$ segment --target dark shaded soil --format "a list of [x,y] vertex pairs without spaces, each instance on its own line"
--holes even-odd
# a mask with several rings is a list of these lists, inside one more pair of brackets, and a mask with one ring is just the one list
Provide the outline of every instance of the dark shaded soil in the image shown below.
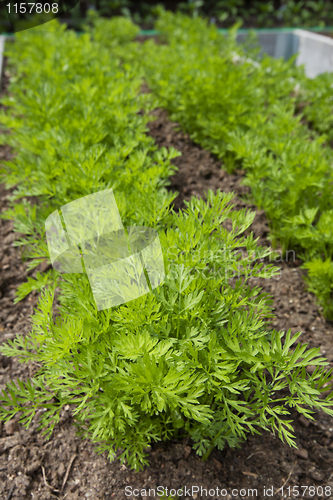
[[333,38],[333,31],[331,32],[321,32],[317,33],[328,37]]
[[[110,463],[105,454],[98,456],[90,442],[76,437],[70,410],[66,407],[50,441],[46,441],[37,431],[36,422],[27,430],[13,420],[0,426],[0,498],[8,500],[48,500],[54,498],[71,500],[94,499],[149,498],[153,497],[153,489],[159,486],[170,489],[188,488],[179,498],[210,499],[272,498],[271,489],[265,495],[264,488],[274,488],[274,498],[294,498],[288,494],[288,487],[299,486],[302,498],[333,498],[333,419],[322,413],[317,413],[315,423],[293,414],[295,432],[298,450],[293,449],[265,431],[261,436],[250,436],[241,449],[214,451],[205,463],[192,451],[189,442],[183,441],[153,444],[149,452],[150,465],[143,472],[135,473],[118,462]],[[185,134],[175,131],[175,125],[170,122],[165,111],[155,110],[156,121],[150,123],[150,132],[160,146],[172,146],[182,152],[182,156],[173,161],[180,170],[171,180],[171,189],[179,191],[175,206],[180,209],[191,196],[202,196],[207,188],[236,192],[237,208],[254,208],[240,197],[250,193],[241,184],[243,172],[230,175],[223,171],[220,164],[207,152],[200,149]],[[281,276],[274,280],[260,280],[260,286],[273,295],[276,317],[273,327],[284,330],[303,331],[302,340],[318,347],[333,362],[333,327],[322,318],[315,304],[314,297],[306,291],[296,255],[296,262],[281,262]],[[27,274],[18,248],[13,247],[14,235],[11,222],[0,219],[0,342],[14,337],[16,333],[24,335],[30,328],[29,318],[36,303],[36,297],[31,295],[17,305],[13,305],[15,287],[26,280]],[[34,374],[36,368],[33,364],[21,365],[14,359],[0,357],[0,389],[4,388],[6,382],[18,378],[26,379]],[[268,224],[263,211],[258,211],[251,229],[262,244],[267,244]],[[0,212],[6,208],[8,193],[0,186]],[[8,158],[9,148],[1,148],[1,158]],[[194,490],[190,490],[192,486],[206,489],[207,493]],[[257,489],[257,494],[248,492],[248,489]],[[315,488],[305,490],[301,486]],[[127,494],[135,489],[134,495]],[[284,485],[284,491],[278,490]]]

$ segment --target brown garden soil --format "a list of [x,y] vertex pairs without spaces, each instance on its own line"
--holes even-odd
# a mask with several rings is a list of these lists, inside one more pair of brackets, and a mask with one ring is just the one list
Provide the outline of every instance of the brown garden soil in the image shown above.
[[[148,452],[150,464],[144,471],[136,473],[117,461],[110,463],[106,454],[97,455],[91,441],[77,438],[70,407],[66,407],[49,442],[37,430],[38,425],[35,421],[27,430],[14,419],[0,426],[0,498],[4,500],[50,500],[56,498],[63,500],[103,500],[131,498],[153,498],[153,489],[160,485],[169,489],[188,488],[180,498],[209,499],[272,498],[272,489],[265,494],[264,489],[273,488],[274,498],[282,498],[282,488],[284,484],[284,498],[289,498],[287,486],[314,486],[302,498],[333,498],[333,419],[321,412],[317,413],[315,421],[309,421],[294,412],[292,416],[298,449],[291,448],[269,433],[264,431],[261,436],[250,436],[240,449],[214,450],[207,462],[202,462],[186,439],[164,443],[154,443]],[[241,184],[244,172],[239,171],[232,175],[226,173],[212,156],[193,143],[187,135],[174,129],[177,124],[171,123],[166,112],[156,108],[152,113],[156,119],[149,124],[149,132],[159,146],[174,147],[183,154],[173,162],[180,169],[171,179],[170,189],[180,192],[175,201],[175,208],[180,210],[191,196],[203,196],[207,189],[236,192],[236,209],[254,206],[243,200],[249,191]],[[272,326],[279,330],[303,331],[302,340],[318,348],[333,363],[333,326],[323,319],[315,303],[314,296],[305,290],[299,260],[293,262],[279,262],[281,271],[279,279],[259,280],[259,284],[274,297],[275,318]],[[15,237],[12,222],[0,219],[0,342],[28,333],[30,326],[30,318],[38,298],[32,294],[17,304],[13,304],[15,290],[33,271],[27,272],[18,248],[13,246]],[[16,359],[2,356],[0,360],[0,390],[11,380],[18,378],[27,379],[32,377],[37,368],[33,363],[19,364]],[[266,245],[269,228],[264,211],[258,211],[251,229],[262,245]],[[10,193],[0,186],[0,212],[6,209]],[[1,160],[10,158],[9,147],[1,147],[0,154]],[[227,495],[208,493],[213,488],[226,489]],[[207,489],[193,494],[189,493],[191,486]],[[125,486],[128,492],[138,489],[139,495],[125,495]],[[235,489],[243,491],[237,495]]]
[[331,31],[324,31],[323,32],[321,31],[317,33],[319,34],[330,37],[331,38],[333,38],[333,30]]

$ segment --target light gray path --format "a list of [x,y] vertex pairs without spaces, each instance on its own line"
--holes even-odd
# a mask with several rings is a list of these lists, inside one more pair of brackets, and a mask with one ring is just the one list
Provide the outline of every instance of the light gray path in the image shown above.
[[[292,29],[289,31],[265,30],[258,32],[258,41],[261,48],[261,52],[276,58],[282,57],[287,60],[293,55],[299,53],[295,62],[297,66],[305,64],[305,73],[309,78],[313,78],[321,73],[333,71],[333,39],[329,37],[309,31],[301,29]],[[247,34],[242,33],[237,36],[238,42],[245,42]]]
[[0,85],[1,83],[2,74],[3,68],[3,56],[5,41],[5,37],[2,35],[0,35]]
[[296,60],[296,65],[304,64],[306,73],[308,77],[312,78],[324,72],[333,72],[333,39],[327,36],[322,35],[304,30],[296,29],[293,34],[298,37],[298,50],[294,53],[298,52],[298,56]]

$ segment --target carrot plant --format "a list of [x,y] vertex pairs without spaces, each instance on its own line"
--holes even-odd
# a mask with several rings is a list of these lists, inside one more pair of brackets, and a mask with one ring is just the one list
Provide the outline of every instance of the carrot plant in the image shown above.
[[[229,171],[240,167],[246,170],[245,184],[251,187],[252,196],[257,206],[264,209],[269,220],[273,244],[279,240],[284,251],[291,248],[296,250],[309,270],[307,281],[312,291],[316,294],[324,314],[329,319],[333,319],[333,287],[332,272],[326,273],[328,265],[330,269],[333,249],[332,217],[333,153],[329,144],[331,119],[332,77],[324,74],[311,82],[305,77],[303,69],[293,66],[294,57],[287,62],[266,56],[260,58],[246,46],[238,46],[235,41],[236,25],[225,38],[216,28],[200,18],[190,19],[184,15],[162,12],[156,25],[165,43],[157,48],[153,40],[141,44],[131,44],[128,50],[119,47],[118,56],[127,62],[140,60],[145,79],[161,105],[170,112],[170,117],[191,135],[192,139],[215,154]],[[107,42],[107,36],[96,27],[95,31]]]
[[333,77],[332,73],[325,72],[327,73],[320,74],[312,79],[304,79],[297,90],[296,97],[297,106],[301,109],[310,127],[322,134],[326,134],[328,141],[332,141],[333,137],[332,127],[333,121],[332,115],[333,87]]
[[[12,381],[2,393],[0,417],[6,421],[19,414],[21,424],[28,426],[34,418],[39,418],[41,432],[49,438],[63,407],[69,404],[80,434],[97,442],[99,452],[107,451],[110,459],[118,458],[136,470],[147,464],[146,449],[153,442],[183,435],[189,435],[198,454],[206,460],[214,447],[239,446],[248,433],[258,433],[263,429],[276,433],[291,446],[296,446],[289,416],[293,407],[308,418],[319,408],[333,416],[331,401],[333,394],[323,395],[332,376],[318,350],[296,343],[300,336],[269,329],[273,315],[271,298],[249,283],[249,276],[273,278],[279,270],[263,262],[271,250],[259,246],[252,234],[245,237],[243,233],[251,224],[255,214],[245,210],[233,211],[233,194],[207,192],[207,201],[193,198],[179,214],[171,209],[172,195],[166,191],[167,178],[173,170],[171,163],[176,151],[157,148],[146,132],[147,112],[153,104],[150,97],[139,94],[142,70],[136,75],[133,67],[118,58],[122,44],[130,51],[128,37],[122,38],[111,49],[85,35],[79,37],[54,22],[37,30],[20,33],[10,51],[12,81],[2,121],[12,131],[2,139],[9,141],[15,153],[13,160],[2,165],[2,177],[9,187],[15,187],[12,207],[4,216],[13,220],[31,270],[40,262],[49,260],[43,226],[47,216],[65,203],[103,189],[113,188],[124,224],[152,226],[158,230],[166,273],[164,283],[148,294],[120,306],[98,312],[86,274],[60,274],[54,270],[39,274],[18,288],[17,301],[34,289],[40,292],[30,334],[7,341],[0,349],[5,356],[16,356],[22,364],[33,360],[40,367],[32,379]],[[309,363],[317,367],[311,375],[305,369]]]
[[[11,75],[9,95],[2,99],[3,108],[0,116],[1,124],[12,132],[0,135],[2,142],[11,145],[15,154],[14,160],[2,163],[2,176],[8,188],[16,186],[11,199],[18,200],[4,216],[14,219],[16,230],[22,235],[18,242],[25,246],[25,257],[31,259],[29,266],[34,266],[48,257],[44,223],[48,215],[57,208],[73,200],[100,190],[112,188],[117,192],[117,204],[124,224],[139,224],[154,225],[167,215],[170,203],[174,196],[165,189],[170,175],[174,170],[170,161],[180,154],[171,148],[157,150],[153,140],[146,133],[148,121],[153,119],[146,114],[154,105],[152,98],[139,92],[142,81],[134,65],[120,65],[116,58],[110,58],[108,49],[91,40],[88,34],[80,36],[54,20],[43,27],[19,33],[14,45],[7,48]],[[26,198],[36,196],[41,200],[38,204],[29,204]],[[116,34],[119,29],[116,24],[114,38],[123,43]]]

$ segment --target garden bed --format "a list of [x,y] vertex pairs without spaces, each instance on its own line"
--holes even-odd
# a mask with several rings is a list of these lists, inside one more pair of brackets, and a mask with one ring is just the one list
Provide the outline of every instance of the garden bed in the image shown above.
[[[214,450],[205,463],[196,455],[189,438],[153,443],[148,452],[149,465],[141,472],[134,472],[117,460],[110,464],[106,452],[98,457],[91,442],[76,437],[69,403],[61,410],[60,419],[49,442],[43,438],[34,420],[28,431],[14,419],[1,426],[0,445],[0,493],[6,500],[31,498],[41,500],[54,498],[74,500],[84,498],[102,499],[141,498],[146,498],[145,492],[158,486],[175,489],[187,487],[180,498],[265,498],[264,489],[274,488],[275,497],[288,496],[288,487],[299,486],[304,498],[333,498],[333,439],[332,418],[319,411],[312,422],[291,411],[298,450],[292,448],[267,432],[262,432],[261,436],[250,435],[240,449]],[[221,169],[221,163],[208,152],[192,142],[187,135],[175,129],[177,125],[171,122],[166,111],[155,109],[152,113],[157,119],[149,123],[149,135],[159,147],[172,147],[181,152],[183,156],[177,157],[171,153],[170,157],[179,170],[171,179],[169,190],[180,192],[174,203],[177,210],[182,210],[184,201],[194,196],[202,198],[207,189],[236,192],[236,209],[257,207],[244,201],[251,191],[240,184],[245,172],[237,169],[233,175]],[[252,280],[253,286],[260,285],[273,296],[275,313],[272,326],[278,330],[302,331],[301,343],[308,342],[311,347],[318,347],[333,366],[333,325],[322,317],[316,305],[314,296],[306,290],[302,277],[301,262],[296,254],[287,262],[276,262],[282,272],[279,278]],[[33,292],[14,306],[13,302],[16,287],[25,282],[27,277],[47,269],[47,264],[42,264],[32,273],[22,262],[20,252],[13,244],[15,237],[12,222],[0,220],[0,309],[0,342],[14,338],[16,333],[25,334],[31,330],[30,318],[37,303],[37,295]],[[39,368],[38,363],[19,364],[16,357],[8,358],[1,356],[0,389],[4,388],[6,383],[17,378],[29,381]],[[269,229],[264,210],[259,210],[250,229],[263,246],[267,246]],[[129,93],[128,100],[120,101],[119,107],[130,102],[133,106],[132,121],[125,122],[129,132],[143,127],[133,95]],[[94,77],[94,60],[92,49],[98,52],[100,47],[85,40],[90,59],[90,78]],[[6,209],[10,192],[1,188],[1,210]],[[84,97],[72,95],[75,112],[79,114]],[[115,66],[115,72],[106,73],[105,81],[109,86],[115,73],[117,82],[122,75]],[[161,161],[152,156],[152,161],[136,172],[137,177],[154,162]],[[226,489],[227,495],[209,493],[210,488]],[[207,494],[193,490],[193,495],[187,492],[192,486],[207,489]],[[0,149],[5,160],[11,155],[7,146]],[[104,50],[101,56],[108,72],[108,56]],[[123,79],[124,92],[135,90]],[[107,102],[99,119],[103,120],[105,112],[111,105]],[[150,144],[150,139],[141,135],[140,140],[145,144]],[[125,175],[131,175],[130,170],[139,158],[135,159]],[[257,488],[257,495],[246,490]],[[124,158],[122,166],[125,170],[128,166]],[[232,493],[233,489],[243,490],[238,494]],[[71,133],[71,123],[65,123]],[[130,494],[136,487],[139,492]],[[167,164],[160,175],[167,171]],[[77,50],[83,50],[78,43]],[[310,365],[306,371],[313,371]]]
[[[288,492],[287,487],[297,485],[331,488],[333,498],[333,438],[332,419],[320,412],[313,423],[294,412],[292,416],[295,420],[294,426],[298,450],[292,449],[264,431],[260,437],[250,435],[241,449],[214,450],[207,462],[203,462],[191,449],[191,443],[185,440],[154,444],[149,452],[150,465],[142,472],[133,472],[118,462],[110,463],[105,455],[97,455],[91,442],[76,437],[69,409],[64,411],[50,441],[46,441],[36,430],[35,423],[27,431],[14,420],[1,427],[0,448],[2,452],[0,456],[0,493],[3,498],[22,499],[47,500],[53,498],[72,500],[87,498],[104,500],[142,497],[125,496],[125,487],[147,489],[160,486],[179,489],[183,487],[226,488],[230,496],[232,490],[258,488],[258,498],[263,498],[263,488],[274,487],[274,493],[285,484],[284,495]],[[158,118],[149,125],[151,135],[159,146],[172,146],[182,152],[182,156],[173,161],[180,170],[171,179],[171,189],[181,192],[176,201],[176,207],[182,209],[183,200],[195,196],[202,196],[207,188],[233,191],[238,195],[236,208],[253,207],[240,198],[248,189],[241,186],[242,172],[231,175],[221,170],[220,164],[206,151],[198,147],[184,134],[175,130],[175,125],[169,121],[166,112],[158,109],[152,113]],[[322,353],[333,363],[333,327],[320,316],[312,294],[306,291],[297,262],[281,263],[282,274],[280,280],[260,280],[260,286],[273,295],[276,318],[273,324],[278,329],[305,332],[301,340],[322,348]],[[17,332],[24,333],[29,330],[29,318],[37,298],[31,295],[16,305],[12,305],[15,288],[27,278],[18,250],[11,245],[14,239],[11,222],[1,220],[1,253],[0,280],[2,296],[0,300],[1,315],[0,332],[1,342],[12,337]],[[34,364],[20,365],[16,360],[1,357],[1,388],[11,379],[31,377],[35,369]],[[264,245],[267,241],[268,227],[264,212],[259,211],[251,228]],[[186,495],[180,498],[254,498],[250,495],[222,497],[205,495]],[[5,208],[7,192],[1,188],[1,209]],[[312,494],[305,494],[303,498],[313,498]],[[5,148],[2,156],[10,154]],[[280,491],[275,498],[282,497]]]

